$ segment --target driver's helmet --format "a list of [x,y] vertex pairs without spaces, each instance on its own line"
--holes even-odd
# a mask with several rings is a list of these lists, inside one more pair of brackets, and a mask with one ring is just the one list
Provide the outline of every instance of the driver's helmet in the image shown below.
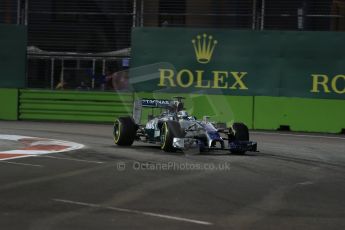
[[187,112],[183,110],[181,112],[180,110],[177,114],[178,118],[188,118],[189,116]]

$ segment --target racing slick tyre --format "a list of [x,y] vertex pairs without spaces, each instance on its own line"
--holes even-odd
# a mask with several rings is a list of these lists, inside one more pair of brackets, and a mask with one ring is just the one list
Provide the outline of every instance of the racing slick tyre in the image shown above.
[[113,131],[115,145],[116,144],[120,146],[128,146],[132,145],[135,139],[137,128],[137,126],[134,121],[131,117],[121,117],[117,119],[116,119],[114,123],[114,129]]
[[173,141],[174,137],[178,137],[179,138],[183,137],[182,132],[182,130],[179,122],[177,121],[167,121],[163,123],[161,130],[161,149],[165,151],[166,152],[175,152],[177,149],[173,147]]
[[[234,141],[249,141],[249,133],[248,129],[246,125],[242,123],[233,123],[233,124],[230,129],[231,136],[231,140]],[[246,152],[244,151],[232,150],[231,153],[236,154],[243,154]]]

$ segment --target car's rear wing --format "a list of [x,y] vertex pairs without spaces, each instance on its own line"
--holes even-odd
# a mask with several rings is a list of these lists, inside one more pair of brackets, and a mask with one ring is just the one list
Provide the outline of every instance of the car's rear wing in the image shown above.
[[139,99],[134,101],[133,112],[133,118],[136,124],[139,124],[141,119],[142,109],[145,108],[161,108],[166,109],[170,107],[173,102],[172,100],[160,99]]

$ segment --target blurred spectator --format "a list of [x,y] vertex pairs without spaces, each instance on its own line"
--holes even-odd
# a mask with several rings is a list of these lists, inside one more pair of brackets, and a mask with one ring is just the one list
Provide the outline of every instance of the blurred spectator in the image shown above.
[[112,81],[114,74],[115,73],[110,70],[107,70],[105,75],[104,78],[104,83],[103,81],[104,89],[107,90],[112,90],[113,88]]
[[331,11],[331,15],[337,16],[339,17],[336,17],[332,18],[331,23],[331,29],[337,31],[345,31],[345,0],[333,0],[332,5]]
[[55,89],[59,90],[63,90],[66,89],[67,83],[63,80],[65,79],[60,79],[60,81],[57,85]]
[[90,90],[90,89],[84,81],[81,81],[79,87],[78,85],[77,90]]
[[113,74],[112,75],[112,85],[114,90],[119,91],[124,90],[128,90],[128,72],[127,70],[123,70],[123,71],[116,72]]
[[106,76],[102,74],[103,75],[99,75],[96,74],[92,75],[92,79],[91,80],[92,84],[91,88],[94,89],[99,89],[103,91],[106,89]]
[[163,23],[162,21],[161,27],[168,27],[169,25],[169,23],[166,19]]
[[11,4],[12,6],[11,0],[5,0],[4,3],[4,23],[8,23],[9,24],[14,23],[14,20],[12,18],[12,12],[13,10]]

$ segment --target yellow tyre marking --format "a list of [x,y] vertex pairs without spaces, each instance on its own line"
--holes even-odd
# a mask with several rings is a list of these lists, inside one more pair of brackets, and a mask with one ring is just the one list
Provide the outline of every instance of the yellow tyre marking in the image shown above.
[[164,137],[165,135],[165,137],[163,145],[162,144],[161,149],[164,149],[166,144],[168,132],[167,122],[164,123],[165,129]]
[[121,123],[118,119],[117,121],[119,125],[118,126],[118,134],[117,138],[114,134],[114,138],[115,144],[117,144],[120,138],[121,132],[120,134],[121,130],[120,132],[121,128]]

